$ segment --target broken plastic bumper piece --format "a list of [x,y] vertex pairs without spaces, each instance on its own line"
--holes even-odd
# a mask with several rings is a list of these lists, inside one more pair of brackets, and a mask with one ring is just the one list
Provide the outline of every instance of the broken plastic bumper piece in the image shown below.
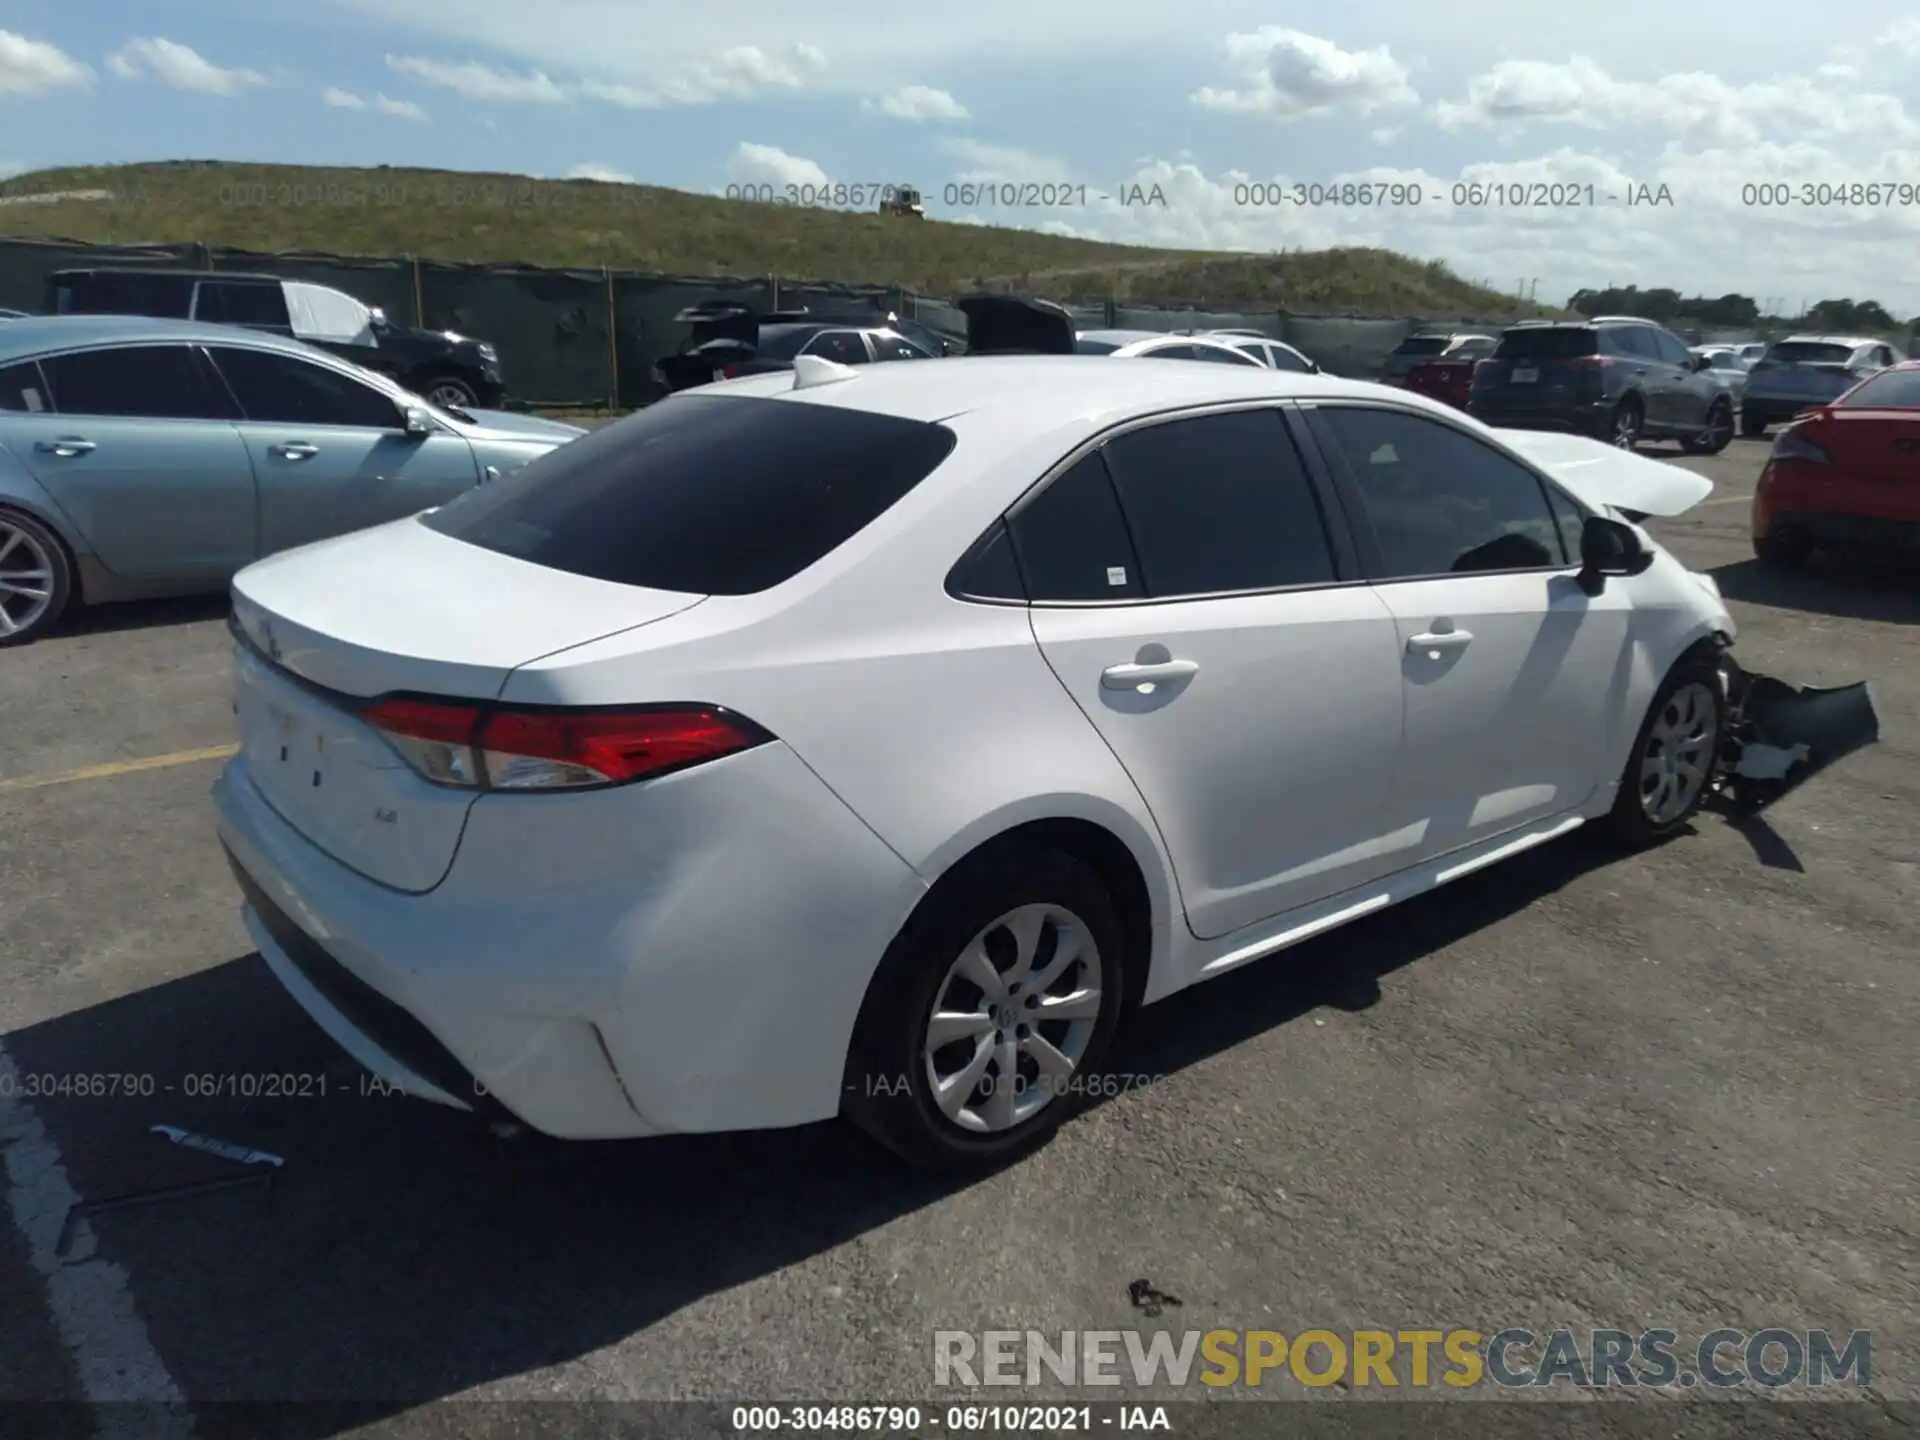
[[1745,670],[1728,655],[1722,657],[1722,672],[1727,691],[1727,715],[1721,745],[1716,786],[1741,808],[1760,809],[1836,762],[1880,740],[1880,725],[1871,685],[1867,681],[1833,688],[1805,687]]

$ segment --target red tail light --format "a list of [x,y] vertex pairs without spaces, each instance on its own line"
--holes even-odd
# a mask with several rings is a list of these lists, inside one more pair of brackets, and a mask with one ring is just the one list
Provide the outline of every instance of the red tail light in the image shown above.
[[439,785],[485,790],[542,791],[617,785],[656,777],[764,744],[773,737],[750,721],[713,706],[676,705],[607,709],[512,709],[437,700],[398,698],[374,702],[360,713],[422,776]]
[[720,374],[723,379],[737,378],[744,373],[744,367],[740,365],[727,365],[720,368]]

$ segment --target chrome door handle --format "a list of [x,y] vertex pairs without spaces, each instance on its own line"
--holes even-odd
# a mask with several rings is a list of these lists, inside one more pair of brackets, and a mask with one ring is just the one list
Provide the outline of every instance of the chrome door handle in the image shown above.
[[1417,634],[1407,640],[1408,651],[1434,651],[1465,648],[1473,639],[1472,633],[1456,629],[1444,632],[1433,632]]
[[1189,677],[1197,673],[1199,667],[1196,662],[1185,660],[1171,660],[1158,663],[1124,663],[1109,667],[1101,673],[1102,688],[1113,690],[1128,690]]
[[95,443],[79,437],[62,437],[57,439],[38,442],[35,448],[39,451],[65,457],[70,457],[92,452],[97,448]]
[[306,442],[289,442],[272,447],[275,453],[292,460],[302,460],[318,454],[318,447]]

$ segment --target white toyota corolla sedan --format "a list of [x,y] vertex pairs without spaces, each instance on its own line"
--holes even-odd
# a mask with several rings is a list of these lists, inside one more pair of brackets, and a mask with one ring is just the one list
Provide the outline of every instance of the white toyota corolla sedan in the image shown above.
[[821,360],[672,397],[431,512],[259,561],[235,580],[233,665],[242,749],[216,783],[217,814],[259,952],[292,995],[353,1057],[400,1090],[575,1139],[789,1126],[844,1114],[909,1159],[939,1165],[999,1162],[1035,1143],[1102,1086],[1110,1040],[1124,1013],[1597,820],[1633,844],[1674,832],[1702,801],[1723,727],[1732,623],[1717,591],[1620,516],[1686,510],[1712,487],[1690,472],[1569,436],[1506,434],[1404,390],[1260,367],[981,354],[929,364],[843,368]]

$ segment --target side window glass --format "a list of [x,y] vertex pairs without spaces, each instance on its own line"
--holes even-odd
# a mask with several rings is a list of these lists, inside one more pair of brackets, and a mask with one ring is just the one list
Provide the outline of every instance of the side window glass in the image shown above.
[[1198,360],[1261,368],[1261,362],[1237,347],[1227,347],[1195,346],[1195,356]]
[[1560,536],[1563,562],[1569,565],[1578,565],[1581,561],[1583,531],[1589,512],[1569,495],[1549,482],[1545,488],[1555,524]]
[[1658,351],[1644,327],[1633,325],[1611,327],[1607,333],[1620,353],[1629,358],[1658,359]]
[[1669,363],[1685,368],[1691,367],[1692,356],[1685,344],[1666,330],[1654,331],[1654,339],[1661,353],[1661,358]]
[[1102,455],[1096,451],[1083,458],[1010,518],[1010,530],[1028,596],[1035,601],[1092,601],[1138,599],[1144,594],[1132,543]]
[[884,361],[932,358],[928,353],[901,336],[876,332],[872,338],[879,359]]
[[208,322],[240,325],[289,327],[290,321],[285,296],[279,284],[202,282],[199,287],[195,318]]
[[27,361],[0,369],[0,411],[27,413],[42,413],[49,410],[46,385],[35,362]]
[[40,367],[50,391],[51,406],[64,414],[121,417],[187,419],[219,418],[224,410],[206,388],[192,351],[185,345],[131,346],[70,353],[44,358]]
[[1106,452],[1124,513],[1140,554],[1147,594],[1156,599],[1334,582],[1337,571],[1313,489],[1279,412],[1261,409],[1172,421],[1129,432],[1108,443]]
[[1560,532],[1536,475],[1474,438],[1441,422],[1385,409],[1328,407],[1321,409],[1358,490],[1384,561],[1386,580],[1562,566]]
[[1027,595],[1008,529],[1003,522],[999,523],[958,562],[949,578],[948,589],[953,595],[973,598],[1024,601]]
[[828,331],[820,334],[806,346],[802,353],[820,357],[839,364],[852,365],[869,363],[870,357],[864,341],[858,333],[850,331]]
[[257,422],[383,429],[398,429],[403,421],[397,403],[384,394],[344,373],[293,356],[270,351],[217,346],[209,351],[240,405],[245,419]]
[[1179,344],[1154,348],[1140,353],[1140,358],[1151,358],[1189,360],[1196,359],[1195,348],[1189,344]]

